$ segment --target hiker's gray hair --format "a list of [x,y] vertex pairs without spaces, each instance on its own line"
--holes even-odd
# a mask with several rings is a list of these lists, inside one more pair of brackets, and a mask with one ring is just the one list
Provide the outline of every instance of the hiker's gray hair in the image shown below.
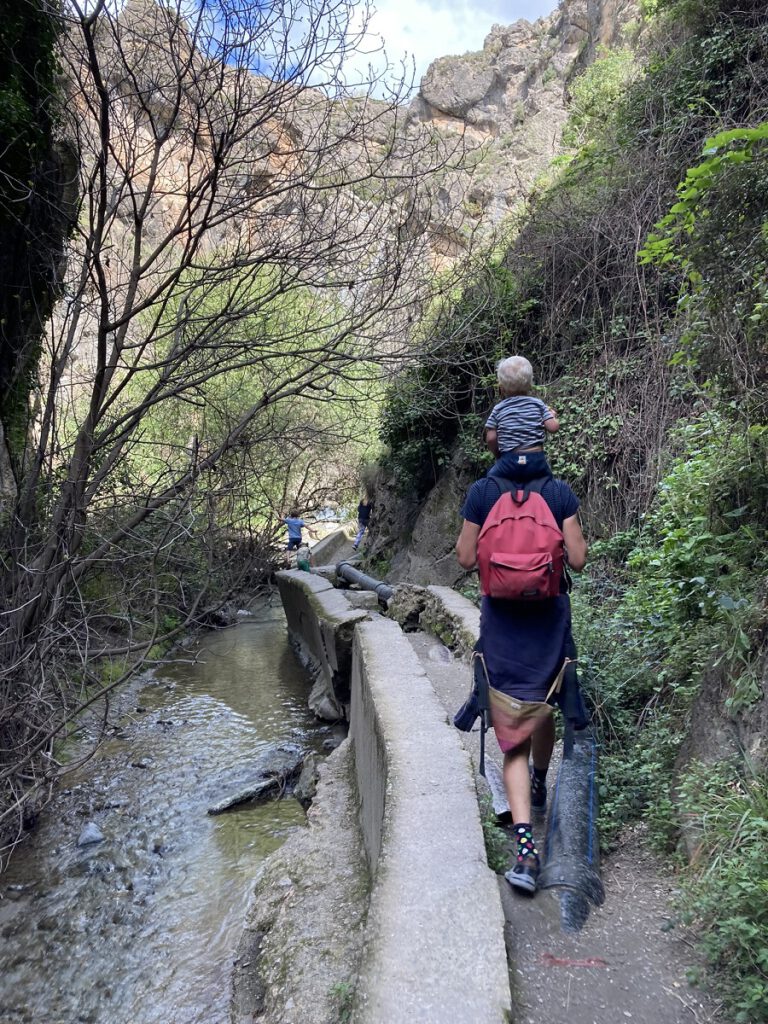
[[531,363],[523,356],[511,356],[500,361],[497,365],[497,371],[499,387],[504,396],[525,395],[529,393],[533,384],[533,371]]

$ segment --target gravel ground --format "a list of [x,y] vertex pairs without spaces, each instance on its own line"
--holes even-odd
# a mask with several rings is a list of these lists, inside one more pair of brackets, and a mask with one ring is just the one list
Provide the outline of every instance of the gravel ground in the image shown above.
[[[627,830],[620,848],[602,864],[607,899],[603,907],[592,911],[584,929],[575,935],[561,931],[559,897],[552,891],[539,892],[533,900],[513,890],[500,875],[499,884],[506,920],[506,938],[516,1024],[621,1024],[632,1021],[653,1024],[729,1024],[719,1013],[718,1001],[709,994],[688,984],[688,972],[700,966],[690,936],[674,922],[675,877],[664,861],[653,854],[644,840],[642,827]],[[421,632],[408,636],[450,717],[465,699],[470,683],[469,666],[459,661],[436,639]],[[479,750],[478,733],[462,734],[477,765]],[[499,765],[502,761],[493,735],[488,733],[488,750]],[[540,845],[543,838],[544,816],[533,822]],[[478,790],[487,792],[485,781],[477,775]],[[554,783],[557,765],[553,763],[549,782]]]

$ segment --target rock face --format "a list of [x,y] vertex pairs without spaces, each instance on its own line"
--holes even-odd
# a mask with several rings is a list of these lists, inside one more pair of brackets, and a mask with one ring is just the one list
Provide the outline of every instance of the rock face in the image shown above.
[[[480,52],[438,58],[422,78],[420,91],[406,110],[372,99],[329,100],[319,90],[307,90],[296,104],[282,103],[238,144],[243,151],[230,185],[244,190],[268,192],[276,180],[290,175],[291,167],[311,153],[321,122],[347,126],[338,133],[346,138],[342,163],[364,177],[367,165],[379,166],[380,177],[412,172],[416,163],[433,177],[428,199],[417,204],[405,229],[424,238],[434,263],[440,266],[469,250],[507,215],[559,151],[561,132],[567,113],[569,83],[594,57],[600,48],[618,44],[637,15],[637,0],[562,0],[554,13],[533,23],[522,19],[509,26],[493,25]],[[140,93],[140,117],[151,117],[156,130],[170,118],[177,82],[162,42],[174,17],[154,0],[128,0],[120,14],[119,53],[109,32],[96,35],[110,88],[118,90],[130,64],[132,89]],[[202,160],[201,151],[190,155],[186,138],[169,127],[174,137],[175,160],[167,161],[162,173],[169,179],[163,213],[174,213],[176,185],[189,159]],[[243,79],[233,73],[221,81],[233,94],[243,88],[256,98],[272,84],[254,74]],[[344,216],[364,218],[376,191],[372,186],[364,197],[350,185]],[[202,58],[196,56],[183,21],[174,26],[181,54],[203,67]],[[277,221],[289,225],[298,212],[282,201],[276,205]],[[326,154],[316,170],[330,174]],[[365,137],[357,130],[365,123]]]
[[347,741],[321,766],[317,799],[308,812],[308,828],[295,829],[287,842],[265,863],[255,883],[255,889],[236,959],[229,1019],[235,1024],[283,1024],[287,1021],[329,1022],[347,1019],[361,953],[368,903],[368,878],[359,829],[352,777],[353,763],[351,744]]
[[[378,532],[372,551],[373,557],[387,550],[396,552],[387,577],[387,582],[405,582],[422,585],[437,584],[456,586],[466,575],[456,560],[454,548],[460,525],[459,509],[467,489],[471,481],[452,465],[443,475],[430,493],[412,525],[409,544],[399,549],[392,533],[385,537],[383,531]],[[381,506],[389,503],[382,495]]]
[[456,217],[456,208],[477,227],[496,226],[525,193],[559,150],[561,132],[566,119],[570,81],[594,59],[599,49],[618,45],[638,15],[637,0],[562,0],[556,12],[532,24],[522,19],[509,26],[494,25],[479,52],[440,58],[429,67],[410,110],[410,121],[425,125],[442,136],[461,134],[467,147],[476,154],[474,166],[448,182],[440,199],[442,208],[432,221],[436,248],[441,251],[440,230],[443,226],[442,250],[446,253],[467,245],[468,225]]
[[[104,16],[95,33],[94,46],[118,126],[115,156],[128,167],[131,188],[125,188],[118,171],[109,227],[110,245],[121,258],[109,261],[109,285],[117,299],[131,287],[130,256],[136,238],[132,197],[136,190],[148,189],[141,225],[142,243],[149,252],[160,245],[186,209],[189,174],[194,182],[209,173],[215,147],[197,124],[200,103],[213,124],[225,124],[235,97],[246,112],[218,180],[216,227],[200,236],[203,255],[232,246],[263,249],[272,265],[287,253],[317,252],[317,267],[307,268],[308,280],[323,274],[322,246],[334,280],[348,283],[337,292],[342,306],[355,304],[355,275],[371,246],[401,250],[402,278],[414,295],[425,293],[439,270],[487,240],[559,151],[570,82],[601,47],[615,45],[636,13],[636,0],[564,0],[549,18],[492,28],[480,52],[437,59],[424,76],[419,93],[407,108],[366,97],[330,98],[320,89],[308,88],[286,95],[265,77],[219,65],[196,50],[188,26],[157,0],[127,0],[116,18]],[[80,151],[84,179],[98,155],[98,131],[80,85],[69,83],[77,125],[88,144]],[[72,361],[73,379],[86,377],[92,368],[95,328],[84,313]],[[387,314],[387,334],[393,338],[409,333],[413,317],[408,302]],[[338,180],[338,191],[318,201],[315,180]],[[0,457],[0,500],[13,489]],[[179,255],[173,238],[163,258],[169,266]],[[80,64],[76,51],[69,56],[70,79]],[[225,214],[229,208],[246,212],[234,218]],[[139,291],[153,287],[154,281],[140,282]],[[61,303],[56,317],[67,315]]]

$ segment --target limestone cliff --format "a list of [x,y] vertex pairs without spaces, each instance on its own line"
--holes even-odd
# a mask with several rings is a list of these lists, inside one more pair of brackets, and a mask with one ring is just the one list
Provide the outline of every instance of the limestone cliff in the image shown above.
[[551,15],[532,24],[522,19],[509,26],[493,25],[480,52],[439,58],[429,68],[409,112],[410,120],[445,137],[461,134],[469,151],[466,166],[439,195],[432,222],[436,250],[452,256],[467,246],[471,226],[496,227],[560,151],[560,139],[568,108],[569,84],[595,57],[601,49],[621,44],[639,20],[637,0],[563,0]]
[[[571,81],[600,48],[620,41],[636,13],[635,0],[564,0],[548,18],[492,28],[481,52],[437,59],[424,76],[419,93],[406,108],[359,96],[333,100],[322,90],[301,85],[295,87],[219,63],[196,48],[184,22],[154,0],[128,0],[117,14],[96,25],[93,46],[110,112],[112,137],[103,153],[98,126],[98,105],[79,36],[73,31],[65,48],[67,119],[80,159],[80,189],[85,195],[102,160],[107,161],[110,195],[97,236],[109,240],[102,276],[116,320],[126,322],[119,304],[127,293],[154,294],[157,275],[172,275],[190,230],[205,260],[215,251],[258,253],[273,267],[279,264],[290,278],[299,262],[307,285],[333,286],[344,309],[361,302],[396,276],[415,298],[400,297],[380,334],[406,338],[437,267],[445,267],[487,240],[558,152]],[[80,311],[78,326],[64,328],[65,309],[57,309],[57,330],[72,335],[71,372],[80,380],[90,378],[96,302]],[[134,282],[141,251],[150,262],[144,281]],[[360,287],[359,268],[368,266],[369,289]],[[389,260],[391,274],[370,269]],[[213,187],[211,202],[196,201]]]
[[[293,220],[283,185],[301,162],[303,176],[360,178],[363,184],[343,186],[345,218],[365,218],[371,203],[387,202],[387,189],[374,186],[399,175],[422,174],[430,180],[406,227],[412,234],[422,235],[433,262],[441,266],[471,250],[476,240],[485,241],[559,152],[561,131],[567,114],[570,81],[592,60],[600,48],[618,44],[637,19],[637,0],[563,0],[552,14],[533,23],[522,19],[509,26],[493,25],[480,52],[439,58],[430,66],[414,99],[405,108],[366,98],[330,99],[320,90],[302,89],[293,103],[281,96],[238,145],[238,179],[230,184],[252,192],[280,192],[275,219],[281,232]],[[153,136],[169,119],[174,151],[164,168],[166,217],[174,212],[174,198],[189,162],[205,160],[206,134],[179,131],[182,118],[173,114],[177,84],[174,66],[182,59],[201,67],[185,89],[215,88],[231,98],[246,91],[257,105],[260,95],[276,86],[259,75],[213,74],[191,45],[185,25],[153,0],[126,0],[116,29],[96,34],[107,83]],[[194,127],[195,95],[187,95],[183,104]],[[329,132],[344,141],[335,154],[324,140]],[[339,166],[327,166],[333,157]]]

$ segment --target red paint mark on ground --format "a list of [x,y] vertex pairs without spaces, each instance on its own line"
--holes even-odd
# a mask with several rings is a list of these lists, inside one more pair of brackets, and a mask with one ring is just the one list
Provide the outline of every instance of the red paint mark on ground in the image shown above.
[[591,957],[580,959],[575,959],[564,957],[558,957],[548,953],[541,954],[541,961],[545,966],[556,967],[609,967],[608,962],[599,957]]

